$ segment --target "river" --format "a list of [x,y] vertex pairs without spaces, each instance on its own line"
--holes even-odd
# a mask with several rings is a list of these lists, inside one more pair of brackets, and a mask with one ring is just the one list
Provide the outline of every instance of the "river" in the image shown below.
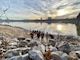
[[41,31],[46,33],[47,32],[51,34],[55,34],[66,35],[77,36],[77,28],[75,24],[70,24],[60,23],[62,24],[58,23],[50,23],[52,24],[44,23],[34,23],[36,22],[32,23],[33,22],[29,23],[31,22],[26,23],[22,22],[15,22],[11,23],[1,23],[3,24],[7,24],[13,26],[21,27],[28,30],[36,30]]

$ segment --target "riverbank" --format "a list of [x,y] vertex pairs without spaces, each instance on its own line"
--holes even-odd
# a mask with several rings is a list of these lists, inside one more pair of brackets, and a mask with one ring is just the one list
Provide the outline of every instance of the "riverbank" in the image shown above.
[[27,30],[23,29],[24,28],[13,26],[7,25],[3,24],[5,25],[1,24],[0,25],[0,36],[8,37],[9,38],[22,37],[26,38],[28,34]]
[[[53,38],[53,39],[46,37],[48,38],[47,40],[45,36],[43,40],[39,38],[36,37],[36,34],[33,39],[31,39],[29,33],[30,35],[30,31],[23,29],[19,27],[15,27],[7,25],[0,25],[0,29],[1,33],[5,33],[1,35],[0,40],[0,60],[30,60],[28,59],[37,60],[53,60],[51,59],[60,60],[80,60],[80,39],[79,37],[71,36],[64,36],[60,35],[59,38]],[[56,37],[58,37],[58,35],[53,36]],[[7,31],[8,33],[8,34],[6,33]]]

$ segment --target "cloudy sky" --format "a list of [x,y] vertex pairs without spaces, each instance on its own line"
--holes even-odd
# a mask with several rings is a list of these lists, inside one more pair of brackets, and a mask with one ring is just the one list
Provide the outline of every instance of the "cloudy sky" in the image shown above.
[[0,18],[3,19],[7,19],[7,17],[10,19],[40,19],[41,17],[45,19],[45,18],[50,17],[54,18],[55,19],[70,18],[74,18],[79,14],[80,10],[80,0],[0,0]]

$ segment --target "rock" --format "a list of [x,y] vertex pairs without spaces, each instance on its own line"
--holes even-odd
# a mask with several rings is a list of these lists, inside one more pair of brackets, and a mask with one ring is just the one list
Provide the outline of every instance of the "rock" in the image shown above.
[[5,58],[10,58],[14,56],[12,51],[7,51],[4,55]]
[[27,54],[30,49],[26,48],[24,49],[22,49],[22,55]]
[[18,46],[21,47],[25,47],[26,44],[27,46],[27,42],[25,41],[19,41]]
[[8,50],[4,55],[5,58],[10,58],[14,56],[18,56],[20,51],[19,49],[14,49],[12,50]]
[[54,39],[50,39],[49,42],[52,46],[55,46],[56,42]]
[[38,50],[31,50],[33,51],[29,51],[29,57],[33,60],[44,60],[43,54]]
[[50,57],[50,59],[55,60],[63,60],[60,58],[61,57],[55,54],[52,54]]
[[6,37],[0,36],[0,40],[4,40],[5,38]]
[[71,49],[68,43],[64,41],[63,41],[58,45],[58,49],[61,51],[66,52],[64,53],[68,53],[72,50]]
[[6,49],[16,49],[16,46],[6,46]]
[[26,38],[26,41],[29,42],[31,41],[31,38]]
[[75,51],[77,56],[78,56],[79,59],[80,57],[80,51]]
[[28,60],[28,54],[24,54],[26,55],[16,56],[14,56],[9,59],[10,60]]
[[42,43],[41,45],[38,45],[37,50],[42,51],[40,52],[45,53],[45,47]]
[[21,56],[13,56],[15,57],[11,57],[10,60],[23,60]]
[[28,54],[24,54],[26,55],[22,55],[22,60],[28,60]]
[[28,42],[28,47],[33,47],[38,45],[36,41],[32,40],[31,40],[29,44]]
[[9,45],[12,46],[17,46],[17,42],[10,42]]
[[49,47],[51,51],[57,51],[57,48],[52,46],[51,44]]
[[68,55],[67,54],[60,51],[55,51],[51,53],[51,57],[53,54],[53,56],[57,56],[57,58],[56,59],[60,60],[58,59],[63,60],[68,60]]
[[71,51],[69,54],[69,60],[78,60],[78,57],[75,51]]
[[25,40],[27,38],[22,37],[24,38],[20,38],[20,37],[16,39],[21,40]]
[[69,56],[68,58],[68,54],[64,53],[61,55],[62,60],[68,60]]
[[71,51],[79,51],[80,49],[80,47],[79,42],[72,42],[71,44],[70,42]]

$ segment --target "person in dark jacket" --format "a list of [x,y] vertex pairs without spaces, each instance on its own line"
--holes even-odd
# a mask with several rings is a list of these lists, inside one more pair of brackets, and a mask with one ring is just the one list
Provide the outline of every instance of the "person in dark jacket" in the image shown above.
[[44,37],[44,33],[42,31],[41,35],[41,39],[42,41]]
[[42,32],[38,31],[37,32],[37,37],[39,40],[40,37],[40,33]]
[[33,30],[30,34],[31,38],[32,40],[34,35],[34,34]]

